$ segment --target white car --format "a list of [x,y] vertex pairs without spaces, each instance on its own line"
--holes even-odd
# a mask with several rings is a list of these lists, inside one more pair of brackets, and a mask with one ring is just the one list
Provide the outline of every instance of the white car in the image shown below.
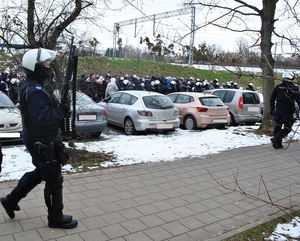
[[0,91],[0,141],[3,142],[8,142],[6,141],[21,139],[22,127],[22,120],[20,111],[18,108],[8,96],[4,93]]

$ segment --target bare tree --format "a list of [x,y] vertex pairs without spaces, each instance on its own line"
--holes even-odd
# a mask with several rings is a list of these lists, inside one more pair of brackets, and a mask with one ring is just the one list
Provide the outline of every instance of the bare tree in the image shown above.
[[[260,51],[260,67],[262,70],[263,94],[265,100],[268,100],[275,85],[276,74],[274,71],[274,64],[275,62],[272,54],[273,40],[275,38],[283,44],[287,42],[295,49],[298,49],[297,44],[292,40],[297,38],[296,33],[290,30],[292,25],[298,27],[299,25],[298,13],[300,9],[300,4],[298,0],[291,1],[286,0],[280,2],[277,0],[272,1],[268,0],[256,1],[253,4],[251,1],[235,0],[226,0],[222,1],[216,0],[205,0],[201,1],[197,0],[188,1],[184,1],[186,5],[191,5],[200,6],[201,10],[206,12],[206,23],[202,26],[198,26],[197,29],[203,28],[209,25],[235,32],[243,33],[244,34],[249,33],[253,38],[252,47],[259,47]],[[260,129],[264,132],[269,134],[272,129],[272,117],[270,111],[270,106],[269,101],[264,101],[264,117]],[[280,21],[281,25],[283,21],[288,21],[287,25],[283,28],[276,28]],[[255,19],[256,19],[260,26],[256,26],[253,24]]]
[[[74,25],[76,21],[93,21],[93,16],[89,13],[97,14],[95,7],[98,0],[70,0],[66,1],[62,0],[43,1],[39,0],[25,0],[17,2],[10,0],[0,5],[0,13],[2,16],[2,22],[5,22],[0,27],[0,31],[3,33],[0,38],[8,49],[26,49],[44,47],[44,48],[55,49],[58,43],[58,41],[66,43],[70,40],[70,36],[76,33]],[[64,69],[58,66],[65,66],[54,62],[54,68],[57,78],[62,80],[62,70]]]

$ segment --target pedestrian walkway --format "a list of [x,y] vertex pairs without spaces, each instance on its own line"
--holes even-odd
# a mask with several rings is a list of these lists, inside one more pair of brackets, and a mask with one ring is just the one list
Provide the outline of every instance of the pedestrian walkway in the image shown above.
[[[9,219],[2,207],[0,207],[0,241],[7,241],[84,241],[158,241],[162,240],[175,241],[185,241],[220,240],[269,220],[281,214],[279,206],[287,207],[298,205],[300,201],[299,181],[300,163],[299,143],[295,142],[290,145],[288,149],[275,150],[269,145],[241,148],[230,150],[217,154],[212,154],[204,158],[188,158],[170,162],[150,163],[102,170],[79,174],[65,175],[64,194],[65,213],[73,215],[79,222],[78,227],[70,230],[52,229],[47,227],[47,213],[43,198],[43,184],[41,184],[20,202],[21,211],[17,212],[14,220]],[[1,182],[0,187],[0,195],[5,196],[17,182]],[[246,194],[241,194],[241,190]]]

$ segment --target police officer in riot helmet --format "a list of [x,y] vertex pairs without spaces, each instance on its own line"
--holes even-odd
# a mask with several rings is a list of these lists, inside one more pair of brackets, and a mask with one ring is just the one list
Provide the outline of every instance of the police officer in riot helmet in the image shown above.
[[12,220],[15,216],[15,212],[20,210],[19,203],[21,199],[26,197],[29,192],[41,182],[45,180],[44,197],[48,212],[48,226],[52,228],[57,228],[68,229],[76,227],[78,223],[72,216],[63,214],[63,196],[62,192],[63,184],[63,178],[61,170],[61,164],[55,154],[51,157],[37,148],[40,145],[48,146],[58,139],[59,127],[64,115],[70,111],[69,104],[59,105],[55,100],[44,88],[45,83],[51,75],[51,71],[50,64],[56,56],[57,52],[42,48],[29,50],[25,53],[22,59],[21,69],[25,72],[27,78],[20,90],[20,106],[22,115],[23,131],[23,141],[32,158],[32,162],[35,167],[33,171],[25,173],[19,181],[16,187],[6,196],[1,198],[1,202],[6,212]]
[[282,83],[276,86],[271,94],[270,101],[271,115],[273,115],[273,120],[275,124],[274,133],[274,137],[271,138],[271,143],[272,141],[273,148],[278,149],[283,148],[282,139],[288,135],[291,131],[294,123],[294,118],[293,114],[295,110],[295,100],[300,107],[300,99],[299,88],[292,83],[296,76],[293,72],[284,72],[282,76]]
[[246,86],[246,90],[248,90],[255,91],[254,84],[253,83],[249,83],[247,87]]

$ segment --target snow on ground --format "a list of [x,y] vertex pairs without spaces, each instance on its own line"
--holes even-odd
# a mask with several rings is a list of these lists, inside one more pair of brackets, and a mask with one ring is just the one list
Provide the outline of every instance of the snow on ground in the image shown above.
[[[99,141],[83,142],[75,142],[76,149],[84,149],[90,151],[112,152],[115,156],[114,162],[108,162],[102,163],[103,168],[115,165],[127,165],[150,162],[173,161],[178,158],[191,157],[201,157],[240,147],[253,146],[265,144],[271,145],[270,141],[270,137],[264,135],[260,136],[253,133],[260,125],[253,126],[244,126],[230,127],[221,130],[215,129],[190,131],[179,129],[172,133],[168,134],[155,134],[128,136],[110,130],[102,134]],[[33,170],[34,166],[31,163],[31,158],[23,144],[18,146],[7,146],[3,147],[3,151],[4,157],[2,167],[2,172],[0,175],[0,181],[19,180],[25,172]],[[287,237],[295,238],[300,237],[300,219],[296,217],[289,224],[279,224],[271,236],[265,239],[271,241],[285,241],[289,240]],[[291,133],[287,138],[287,142],[291,137],[294,141],[299,139],[298,131]],[[64,171],[74,171],[70,165],[63,166]],[[299,125],[298,124],[293,126],[295,131]]]
[[[241,147],[252,146],[264,144],[270,144],[270,138],[267,136],[258,136],[252,132],[260,126],[256,125],[254,126],[245,126],[229,127],[225,129],[214,129],[191,131],[179,129],[172,133],[166,134],[150,134],[129,136],[115,132],[111,130],[101,135],[100,141],[82,142],[75,143],[77,149],[84,149],[90,151],[112,152],[115,156],[114,162],[108,162],[102,163],[102,167],[108,167],[114,165],[127,165],[150,162],[168,161],[172,161],[179,158],[190,157],[200,157],[230,149]],[[23,144],[19,146],[9,146],[3,147],[3,156],[2,172],[0,175],[0,181],[17,180],[26,172],[34,168],[31,162],[31,158]],[[72,171],[71,165],[67,165],[62,168],[66,171]],[[293,138],[298,138],[297,133]]]

